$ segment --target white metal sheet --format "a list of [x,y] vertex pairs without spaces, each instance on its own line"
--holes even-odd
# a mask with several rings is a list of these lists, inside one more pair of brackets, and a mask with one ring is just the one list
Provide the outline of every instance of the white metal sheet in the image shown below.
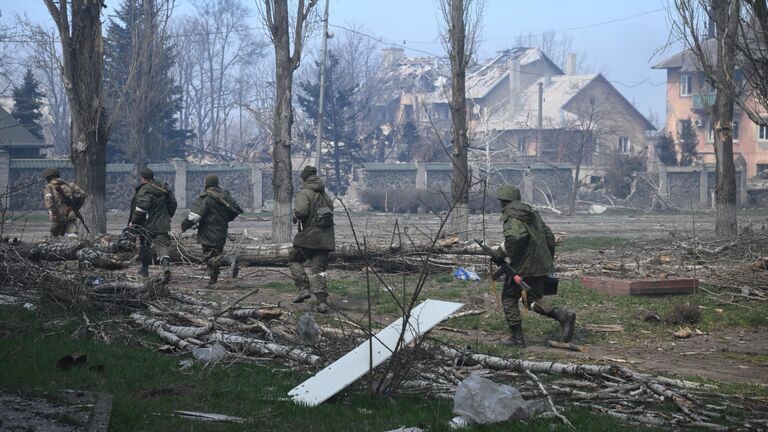
[[[361,377],[369,371],[370,362],[369,339],[289,392],[288,394],[296,403],[312,406],[319,405]],[[421,336],[464,305],[459,303],[428,299],[414,308],[408,321],[407,329],[404,335],[404,343],[407,344]],[[372,339],[372,364],[374,368],[388,359],[392,354],[402,329],[403,319],[400,318],[376,334]]]

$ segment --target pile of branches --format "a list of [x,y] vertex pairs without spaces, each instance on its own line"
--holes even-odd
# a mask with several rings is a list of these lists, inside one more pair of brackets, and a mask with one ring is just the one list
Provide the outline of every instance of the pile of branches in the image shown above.
[[[768,426],[765,401],[761,399],[716,393],[713,386],[641,373],[627,368],[609,364],[574,364],[504,358],[476,352],[468,347],[459,347],[430,337],[423,337],[412,346],[402,348],[399,353],[356,384],[356,390],[366,391],[387,386],[387,395],[404,394],[419,394],[439,398],[452,399],[460,382],[471,374],[478,374],[499,382],[509,383],[518,387],[526,398],[545,398],[550,406],[550,414],[569,424],[561,409],[563,404],[585,407],[597,413],[609,415],[624,421],[653,426],[697,427],[715,430],[738,427],[751,428]],[[337,317],[333,325],[318,326],[321,336],[319,340],[307,341],[296,329],[296,319],[275,305],[233,307],[171,292],[169,297],[151,303],[146,311],[133,313],[130,318],[139,326],[158,335],[164,342],[183,352],[217,343],[225,347],[230,360],[241,361],[270,359],[307,371],[318,371],[366,340],[369,333],[364,327],[342,317]],[[399,383],[393,385],[393,369],[403,370]],[[407,357],[407,370],[393,363],[403,363]]]
[[146,302],[168,295],[167,285],[168,281],[165,275],[141,282],[134,281],[118,273],[106,270],[87,259],[77,261],[76,265],[70,265],[66,259],[54,260],[35,260],[38,256],[53,257],[65,257],[84,254],[97,261],[101,255],[87,255],[92,248],[83,248],[81,242],[60,242],[21,247],[7,244],[0,245],[0,286],[3,294],[34,303],[52,303],[68,308],[85,308],[94,307],[109,308],[116,307],[134,309],[145,307]]

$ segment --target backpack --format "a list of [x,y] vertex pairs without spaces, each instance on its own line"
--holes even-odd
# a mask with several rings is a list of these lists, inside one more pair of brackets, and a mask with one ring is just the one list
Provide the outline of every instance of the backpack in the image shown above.
[[328,205],[320,207],[317,207],[319,201],[322,196],[326,200],[323,193],[318,193],[315,202],[315,207],[317,208],[313,216],[311,226],[322,228],[329,228],[334,226],[333,215],[333,211]]
[[223,206],[223,214],[227,220],[229,222],[233,221],[236,217],[242,213],[242,210],[237,207],[233,206],[225,197],[218,193],[209,189],[204,192],[210,197]]

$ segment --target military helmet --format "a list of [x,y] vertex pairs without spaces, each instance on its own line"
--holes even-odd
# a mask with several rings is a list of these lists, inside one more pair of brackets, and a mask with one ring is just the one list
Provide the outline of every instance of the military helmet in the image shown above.
[[210,174],[205,177],[204,181],[204,185],[206,188],[209,187],[215,187],[219,186],[219,180],[218,176],[213,174]]
[[521,196],[520,192],[518,188],[510,185],[502,185],[496,192],[497,199],[501,201],[517,201],[521,200]]
[[47,180],[51,178],[56,178],[60,177],[60,172],[58,169],[54,168],[48,168],[43,171],[43,177]]
[[153,180],[154,178],[154,173],[150,168],[146,167],[147,168],[142,169],[139,176],[147,180]]

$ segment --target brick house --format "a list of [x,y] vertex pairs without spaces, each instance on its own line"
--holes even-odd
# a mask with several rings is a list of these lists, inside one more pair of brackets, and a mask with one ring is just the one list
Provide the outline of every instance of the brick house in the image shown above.
[[[715,163],[714,136],[710,112],[715,96],[715,90],[698,66],[698,62],[690,51],[686,50],[670,56],[652,68],[663,69],[667,71],[666,114],[666,130],[677,140],[685,128],[693,132],[698,140],[697,151],[703,163]],[[734,136],[733,151],[736,158],[740,156],[746,161],[747,175],[751,177],[768,168],[768,126],[755,124],[744,111],[735,106],[734,111]],[[710,46],[715,43],[715,38],[707,41]],[[737,82],[740,75],[737,70]]]

